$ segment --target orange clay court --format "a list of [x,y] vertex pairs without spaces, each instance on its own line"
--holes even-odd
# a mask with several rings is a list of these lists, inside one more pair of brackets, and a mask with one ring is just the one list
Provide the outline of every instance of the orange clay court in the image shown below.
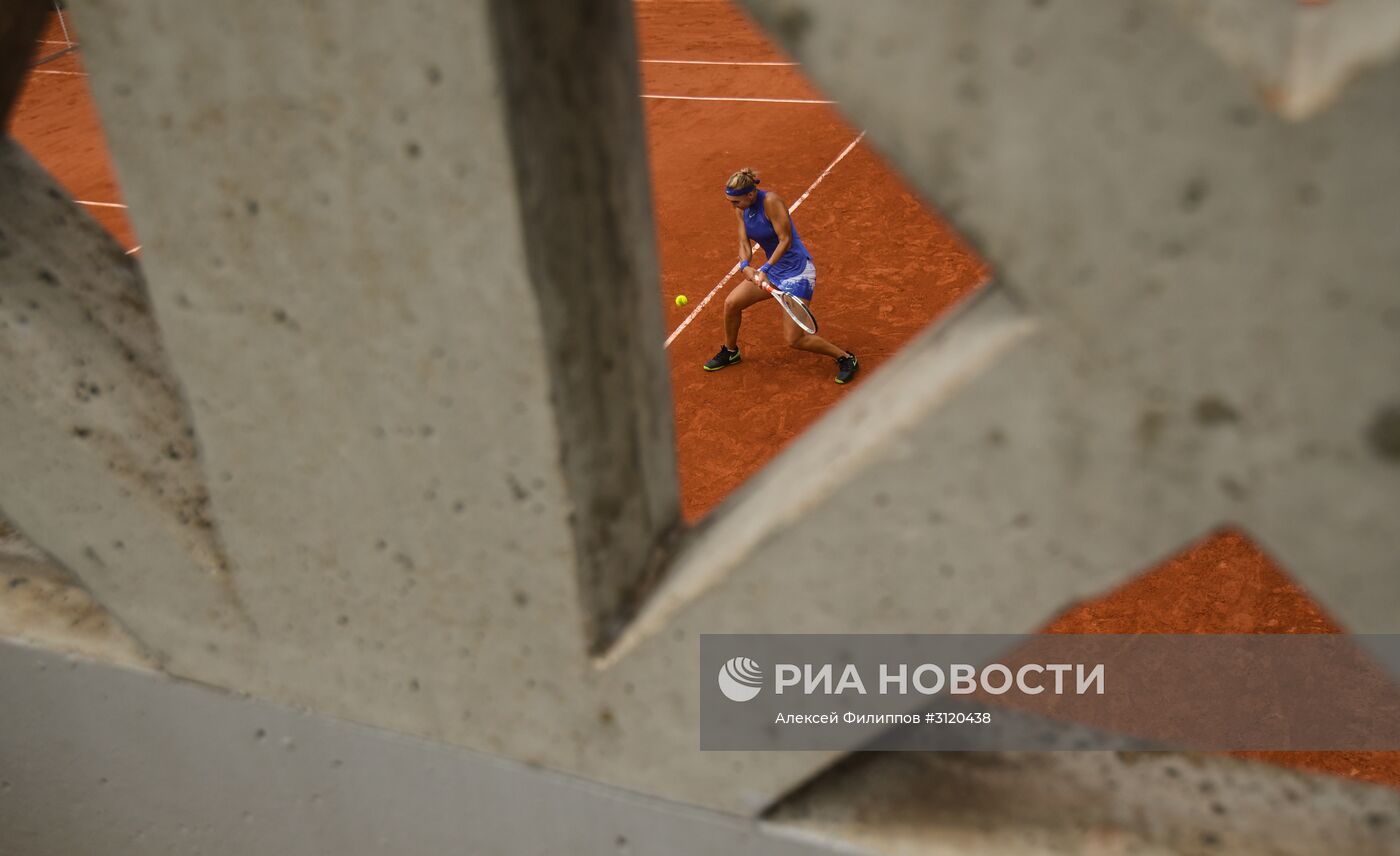
[[[814,305],[824,336],[861,357],[859,383],[917,333],[979,287],[989,274],[987,266],[917,197],[781,52],[728,0],[647,0],[636,4],[642,84],[662,274],[660,299],[665,309],[684,514],[692,522],[703,517],[850,389],[832,383],[833,363],[823,357],[790,351],[783,343],[778,306],[764,302],[744,313],[742,365],[711,374],[699,368],[723,340],[723,299],[735,280],[718,287],[737,259],[733,214],[722,198],[723,181],[735,170],[750,165],[790,206],[810,191],[792,216],[819,269]],[[1044,628],[1058,633],[1336,633],[1340,628],[1243,532],[1217,532],[1099,599],[1074,605]],[[128,251],[139,256],[139,239],[127,219],[78,51],[73,50],[33,68],[12,120],[11,132]],[[1255,753],[1239,755],[1400,787],[1400,752]],[[34,53],[36,61],[80,41],[71,19],[53,15]],[[687,294],[689,306],[675,306],[677,294]],[[911,306],[925,314],[903,314]]]

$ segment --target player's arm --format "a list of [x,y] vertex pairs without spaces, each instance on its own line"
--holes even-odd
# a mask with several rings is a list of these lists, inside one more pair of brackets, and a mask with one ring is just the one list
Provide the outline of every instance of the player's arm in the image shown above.
[[760,273],[766,275],[766,269],[771,268],[783,255],[791,245],[792,231],[791,221],[787,208],[778,195],[770,191],[764,198],[764,211],[773,226],[778,238],[778,242],[772,255],[766,259],[765,265],[760,269]]
[[741,268],[746,278],[755,280],[755,272],[751,264],[752,260],[752,243],[748,237],[742,213],[739,209],[735,209],[735,215],[738,223],[739,253]]

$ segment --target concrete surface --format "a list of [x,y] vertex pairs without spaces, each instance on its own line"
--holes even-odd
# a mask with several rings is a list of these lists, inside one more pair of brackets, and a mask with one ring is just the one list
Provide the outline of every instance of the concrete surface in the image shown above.
[[851,757],[815,787],[796,794],[770,817],[776,824],[851,843],[868,852],[904,856],[1006,856],[1058,853],[1080,856],[1204,856],[1225,853],[1241,856],[1307,856],[1345,853],[1354,856],[1384,856],[1400,852],[1400,797],[1394,791],[1263,767],[1220,756],[1089,752],[1040,754],[1026,753],[863,754]]
[[0,643],[0,733],[27,737],[0,741],[0,852],[30,856],[197,854],[224,856],[271,853],[287,856],[385,854],[435,856],[446,853],[527,856],[701,856],[718,853],[778,856],[840,852],[763,822],[725,816],[541,771],[533,767],[284,708],[149,673],[69,659],[47,651]]
[[[1246,527],[1353,630],[1393,633],[1400,610],[1400,532],[1391,524],[1400,500],[1400,291],[1394,288],[1400,64],[1359,77],[1328,109],[1296,124],[1272,114],[1167,0],[1089,3],[755,0],[747,4],[894,163],[997,267],[997,282],[977,301],[916,340],[694,532],[670,544],[674,497],[660,342],[638,123],[624,6],[501,5],[427,0],[413,8],[271,3],[87,0],[74,10],[121,182],[143,243],[143,269],[160,334],[124,339],[144,362],[158,346],[179,386],[152,438],[191,422],[214,541],[227,563],[201,575],[163,506],[105,472],[107,457],[85,455],[50,400],[69,386],[64,364],[27,367],[109,339],[85,336],[0,361],[34,387],[0,385],[0,420],[34,454],[4,459],[17,480],[0,507],[93,591],[171,673],[297,706],[727,812],[757,814],[834,761],[829,755],[699,753],[694,743],[696,635],[719,632],[1020,632],[1124,579],[1226,521]],[[40,201],[41,181],[11,153],[19,176],[8,198]],[[78,266],[71,245],[53,246],[26,234],[24,252]],[[96,548],[135,533],[154,562]],[[122,379],[117,346],[89,361]],[[592,310],[605,296],[631,307],[614,315]],[[601,340],[595,379],[578,362]],[[100,282],[133,282],[109,260]]]
[[1400,794],[1217,758],[1099,753],[929,755],[870,753],[854,757],[760,822],[707,812],[509,761],[172,680],[164,675],[64,657],[53,652],[0,642],[0,693],[12,701],[0,708],[0,732],[26,739],[0,741],[0,852],[44,856],[200,853],[208,856],[354,854],[659,854],[993,854],[1011,856],[1238,853],[1285,856],[1326,853],[1378,856],[1400,852]]
[[1289,119],[1302,119],[1328,107],[1354,78],[1393,58],[1400,50],[1400,7],[1387,0],[1224,0],[1174,0],[1185,17],[1212,47],[1253,82],[1262,100]]
[[12,524],[83,581],[99,601],[154,640],[195,626],[200,646],[247,633],[247,618],[228,582],[227,565],[208,510],[208,497],[180,391],[168,370],[143,280],[132,259],[11,140],[0,139],[0,406],[0,454],[6,478],[0,480],[0,509]]
[[[918,188],[994,263],[999,280],[1051,336],[1079,352],[1061,357],[1077,381],[1032,423],[1016,400],[1039,394],[1031,377],[981,406],[1009,437],[1061,428],[1068,441],[998,491],[1004,496],[1023,491],[1091,512],[1102,488],[1076,474],[1102,465],[1122,472],[1119,515],[1159,516],[1162,504],[1193,503],[1216,523],[1233,522],[1249,530],[1350,629],[1392,633],[1400,613],[1400,531],[1387,522],[1400,502],[1400,448],[1393,436],[1400,396],[1393,379],[1400,359],[1400,292],[1392,286],[1400,261],[1389,214],[1400,191],[1395,102],[1400,95],[1400,64],[1390,63],[1356,80],[1330,109],[1301,124],[1283,122],[1258,105],[1246,81],[1224,66],[1169,5],[1145,0],[1111,4],[888,3],[869,9],[823,0],[755,0],[747,5]],[[1116,535],[1065,520],[1053,531],[1072,545],[1126,539],[1142,525],[1119,520]],[[1130,492],[1137,483],[1157,497],[1153,504]]]

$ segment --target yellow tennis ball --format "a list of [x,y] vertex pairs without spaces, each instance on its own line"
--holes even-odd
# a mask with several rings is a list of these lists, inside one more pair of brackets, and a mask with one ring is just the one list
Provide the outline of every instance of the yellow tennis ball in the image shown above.
[[688,304],[688,300],[685,295],[681,294],[676,297],[675,300],[676,305],[682,307]]

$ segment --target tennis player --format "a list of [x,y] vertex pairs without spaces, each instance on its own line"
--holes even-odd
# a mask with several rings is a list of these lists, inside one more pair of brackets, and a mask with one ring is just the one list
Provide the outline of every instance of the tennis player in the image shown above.
[[[738,223],[740,266],[745,278],[728,296],[725,302],[725,342],[720,351],[703,366],[708,371],[715,371],[738,363],[741,358],[738,342],[742,311],[768,297],[758,283],[766,283],[807,303],[812,300],[816,276],[815,266],[790,217],[787,207],[777,194],[758,189],[759,180],[751,168],[745,168],[731,175],[726,184],[726,198],[735,211]],[[856,375],[859,364],[854,354],[837,347],[822,337],[804,332],[786,313],[782,313],[785,340],[790,347],[830,357],[837,363],[836,384],[846,384]],[[755,242],[764,249],[765,263],[754,269],[751,246]]]

